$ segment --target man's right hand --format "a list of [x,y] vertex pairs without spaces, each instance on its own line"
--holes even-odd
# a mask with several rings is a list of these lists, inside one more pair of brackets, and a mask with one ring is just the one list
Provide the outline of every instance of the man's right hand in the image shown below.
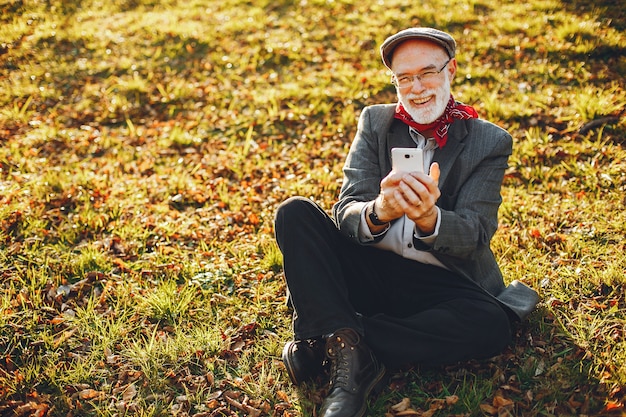
[[400,184],[405,173],[401,172],[391,171],[386,177],[381,180],[380,188],[381,190],[376,199],[375,206],[378,217],[381,221],[389,222],[398,218],[404,215],[404,212],[397,198]]
[[419,213],[426,215],[432,212],[434,206],[440,195],[438,187],[439,175],[440,172],[438,163],[431,164],[428,177],[423,174],[415,173],[407,174],[407,173],[391,171],[381,182],[381,191],[379,195],[376,199],[375,208],[379,219],[386,222],[394,220],[406,214],[415,221],[419,218]]

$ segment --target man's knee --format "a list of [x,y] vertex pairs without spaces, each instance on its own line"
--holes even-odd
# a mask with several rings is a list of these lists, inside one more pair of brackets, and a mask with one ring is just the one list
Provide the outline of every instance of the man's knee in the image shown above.
[[289,198],[280,204],[277,208],[275,218],[275,222],[279,221],[279,219],[289,218],[301,216],[305,210],[310,210],[315,204],[313,201],[307,198],[298,196],[294,196]]
[[274,223],[276,237],[280,247],[284,236],[300,236],[304,234],[311,236],[318,233],[325,233],[329,228],[333,228],[334,224],[330,218],[319,205],[310,199],[298,196],[291,197],[280,204],[276,211]]

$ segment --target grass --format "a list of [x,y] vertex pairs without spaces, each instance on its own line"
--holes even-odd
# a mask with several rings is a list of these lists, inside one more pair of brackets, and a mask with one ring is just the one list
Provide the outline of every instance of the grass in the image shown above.
[[417,5],[391,0],[367,3],[350,0],[287,2],[141,0],[119,1],[0,0],[0,383],[0,415],[184,416],[311,416],[326,387],[292,388],[279,361],[283,343],[290,338],[290,312],[286,305],[280,255],[273,238],[273,215],[278,203],[295,194],[310,196],[329,210],[341,185],[341,168],[363,106],[396,99],[376,50],[386,36],[410,25],[433,25],[450,31],[459,43],[459,71],[454,87],[455,97],[476,107],[480,115],[508,129],[516,140],[503,188],[499,231],[492,243],[507,280],[519,279],[538,289],[542,300],[536,312],[516,329],[515,344],[495,358],[436,368],[408,368],[394,375],[389,386],[371,399],[367,416],[415,415],[496,415],[545,416],[623,414],[626,397],[625,198],[626,15],[611,0],[531,1],[443,0]]

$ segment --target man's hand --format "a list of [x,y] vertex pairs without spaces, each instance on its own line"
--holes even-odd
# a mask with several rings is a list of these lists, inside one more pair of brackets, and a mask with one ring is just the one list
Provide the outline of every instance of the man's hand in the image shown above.
[[424,234],[433,233],[437,220],[437,211],[434,205],[440,196],[438,185],[440,173],[439,165],[435,162],[431,166],[429,175],[420,172],[404,173],[392,172],[381,181],[381,192],[376,201],[376,209],[379,219],[383,221],[391,221],[406,214]]

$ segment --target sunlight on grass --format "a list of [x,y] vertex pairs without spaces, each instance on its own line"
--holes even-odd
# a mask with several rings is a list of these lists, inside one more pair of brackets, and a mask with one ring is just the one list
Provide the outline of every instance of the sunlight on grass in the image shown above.
[[600,88],[592,86],[588,86],[582,89],[578,94],[574,107],[584,122],[593,120],[598,117],[614,114],[621,111],[626,105],[626,92],[623,91],[618,84],[612,83],[611,85]]
[[195,295],[195,290],[187,286],[180,286],[175,282],[170,280],[162,282],[151,292],[138,297],[140,308],[145,309],[147,316],[157,321],[162,320],[172,324],[177,324],[188,312],[193,299]]
[[459,396],[456,403],[438,410],[439,415],[483,415],[498,397],[511,401],[510,415],[597,415],[606,407],[622,407],[626,378],[624,240],[626,229],[625,105],[624,14],[608,2],[540,0],[495,3],[484,0],[441,0],[416,6],[400,1],[310,0],[294,4],[273,2],[145,0],[78,3],[54,0],[0,3],[0,291],[0,405],[32,406],[31,412],[109,416],[212,415],[225,414],[295,417],[311,415],[323,387],[296,389],[289,384],[279,357],[284,342],[292,337],[279,251],[273,236],[274,210],[285,198],[297,194],[312,198],[328,211],[336,199],[342,179],[341,168],[355,130],[359,112],[365,105],[395,100],[395,92],[378,54],[378,46],[388,34],[412,25],[433,25],[450,31],[457,38],[459,69],[453,89],[456,98],[476,107],[480,115],[511,131],[515,143],[502,190],[503,202],[493,246],[507,282],[518,278],[539,290],[543,302],[527,322],[516,327],[515,342],[503,355],[481,363],[469,362],[437,370],[411,369],[393,375],[396,384],[372,400],[367,415],[391,413],[390,406],[407,397],[414,408],[424,411],[449,395]]

